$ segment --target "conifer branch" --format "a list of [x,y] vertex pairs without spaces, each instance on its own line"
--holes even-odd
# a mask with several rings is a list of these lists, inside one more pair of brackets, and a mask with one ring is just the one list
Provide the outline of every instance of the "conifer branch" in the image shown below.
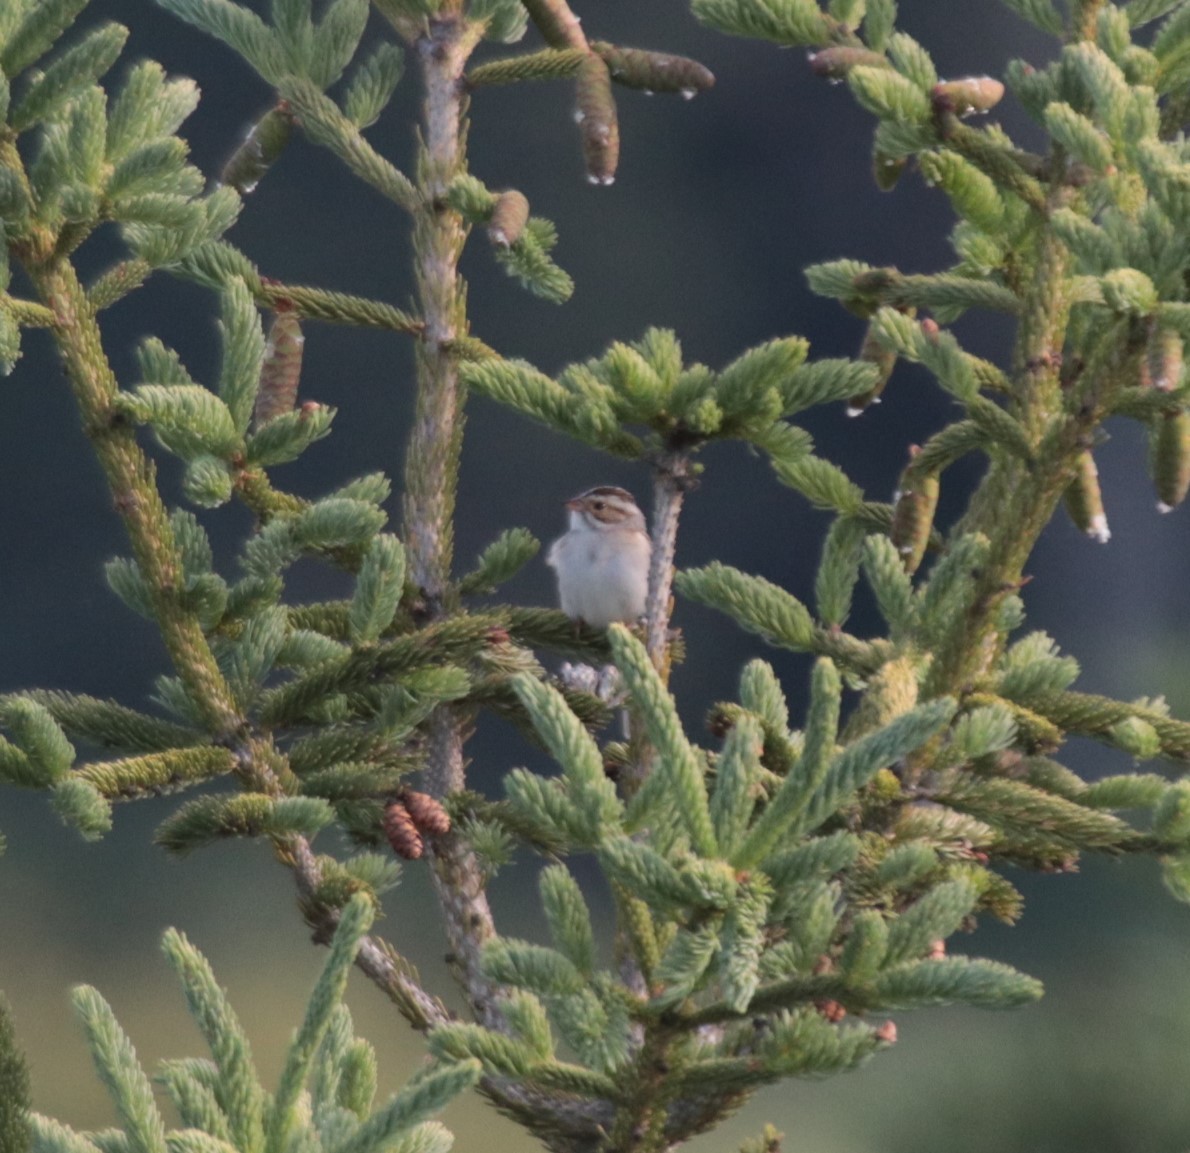
[[1116,744],[1112,731],[1116,725],[1134,718],[1152,726],[1159,738],[1161,755],[1175,761],[1190,761],[1190,722],[1174,719],[1154,709],[1097,695],[1067,691],[1039,695],[1028,700],[1028,707],[1064,731],[1084,734]]
[[669,626],[678,524],[685,495],[694,482],[691,476],[689,459],[682,453],[668,453],[654,461],[654,499],[651,525],[652,547],[646,608],[646,645],[649,656],[665,681],[668,677],[669,655]]
[[[371,934],[362,937],[355,962],[362,973],[391,999],[408,1022],[420,1032],[426,1032],[448,1022],[452,1017],[445,1005],[422,987],[415,969],[382,937]],[[282,854],[293,869],[304,912],[319,940],[325,942],[330,940],[339,922],[340,913],[317,899],[322,871],[308,841],[303,838],[294,838]]]
[[282,83],[278,90],[292,108],[308,137],[314,142],[331,150],[359,177],[383,195],[408,211],[415,212],[418,206],[418,193],[413,183],[390,162],[379,154],[362,135],[357,127],[340,112],[337,105],[327,97],[310,81],[294,77]]
[[36,302],[13,297],[6,294],[0,300],[0,307],[11,314],[14,320],[22,327],[33,327],[46,328],[51,326],[54,322],[54,314],[49,308]]
[[88,299],[97,313],[116,303],[143,285],[153,271],[153,267],[148,261],[134,257],[121,260],[98,277],[87,290]]
[[467,73],[466,81],[469,88],[517,83],[527,80],[538,80],[568,78],[575,75],[587,54],[585,50],[574,48],[549,48],[540,52],[493,61],[478,66]]
[[256,298],[270,307],[291,306],[300,318],[318,320],[330,323],[380,329],[418,335],[424,331],[424,322],[386,303],[365,298],[314,287],[287,284],[263,278]]
[[[302,912],[331,955],[269,1108],[238,1025],[200,956],[179,936],[168,941],[216,1060],[171,1066],[166,1082],[197,1137],[167,1135],[129,1043],[95,994],[82,995],[95,1049],[129,1135],[84,1137],[35,1117],[37,1140],[56,1149],[305,1149],[307,1118],[333,1117],[336,1153],[445,1152],[444,1135],[421,1118],[482,1073],[482,1092],[558,1153],[660,1153],[716,1122],[758,1087],[786,1076],[841,1072],[893,1041],[894,1030],[842,1014],[956,1002],[995,1007],[1036,999],[1038,983],[993,961],[940,956],[936,945],[978,914],[1014,920],[1023,898],[991,864],[1068,870],[1082,851],[1158,853],[1170,891],[1190,900],[1190,784],[1125,773],[1090,786],[1048,756],[1070,734],[1093,735],[1134,757],[1190,760],[1190,723],[1169,719],[1160,701],[1128,703],[1071,691],[1078,665],[1038,632],[1006,645],[1022,618],[1023,566],[1057,503],[1079,481],[1073,513],[1084,529],[1102,518],[1089,450],[1105,417],[1118,412],[1150,424],[1158,499],[1168,508],[1190,492],[1190,425],[1183,359],[1190,323],[1178,243],[1188,218],[1185,163],[1170,137],[1184,113],[1186,16],[1165,0],[1134,0],[1128,10],[1071,0],[1066,21],[1049,0],[1008,0],[1043,29],[1070,39],[1049,69],[1009,68],[1013,89],[1052,138],[1045,158],[962,121],[997,104],[1005,86],[989,76],[941,82],[925,48],[896,28],[894,0],[692,0],[697,16],[727,31],[816,48],[814,73],[842,80],[876,119],[875,178],[888,188],[912,158],[958,212],[956,267],[929,276],[838,260],[810,271],[814,290],[839,298],[870,322],[859,360],[806,360],[808,341],[789,335],[744,352],[720,372],[684,362],[676,335],[657,328],[553,379],[470,336],[458,265],[469,227],[487,225],[500,263],[535,293],[561,302],[573,285],[548,257],[557,234],[515,189],[497,195],[465,171],[466,98],[480,84],[574,74],[589,178],[611,184],[619,148],[612,84],[692,95],[714,81],[694,60],[589,41],[564,0],[375,0],[417,54],[426,91],[413,181],[363,139],[399,79],[401,50],[386,43],[357,70],[341,106],[323,93],[349,62],[367,18],[366,0],[333,0],[316,24],[304,0],[276,0],[268,23],[234,0],[161,0],[238,50],[287,100],[265,116],[278,138],[240,153],[224,188],[207,197],[174,132],[194,92],[142,64],[107,112],[95,71],[110,64],[124,32],[102,28],[18,87],[12,125],[43,124],[47,147],[31,184],[12,139],[0,137],[0,218],[38,300],[0,299],[0,365],[16,359],[21,325],[50,328],[134,549],[107,570],[124,603],[158,623],[179,676],[161,679],[158,697],[181,725],[88,697],[42,692],[0,698],[0,778],[50,790],[56,811],[89,838],[110,826],[112,802],[233,775],[242,789],[192,799],[163,823],[157,839],[178,853],[226,837],[260,836],[293,873]],[[470,615],[460,601],[502,582],[537,549],[523,529],[499,536],[467,577],[453,579],[452,535],[466,391],[470,387],[592,447],[653,464],[655,508],[644,643],[621,624],[593,633],[552,610],[500,606]],[[308,133],[411,216],[420,317],[366,298],[269,281],[222,236],[297,115]],[[418,406],[406,457],[403,536],[384,533],[388,480],[373,473],[318,501],[276,490],[268,473],[329,431],[333,411],[309,402],[296,409],[298,316],[415,335]],[[764,448],[783,482],[835,516],[815,584],[815,612],[782,587],[716,562],[674,577],[675,534],[697,451],[718,438]],[[964,413],[910,456],[894,506],[877,505],[790,420],[815,404],[872,404],[901,358],[924,364]],[[710,718],[718,749],[691,740],[667,687],[672,585],[782,649],[818,654],[806,718],[795,722],[774,671],[754,661]],[[96,315],[163,266],[222,292],[223,358],[217,388],[204,388],[159,340],[141,346],[142,384],[121,393],[101,348]],[[388,942],[364,936],[374,900],[398,874],[390,855],[316,856],[310,839],[336,819],[349,840],[412,860],[426,851],[470,1020],[457,1023]],[[541,875],[551,946],[498,937],[485,888],[518,846],[555,855],[592,852],[613,891],[621,941],[615,968],[600,969],[585,898],[563,864]],[[352,954],[441,1062],[368,1121],[369,1064],[338,1004]],[[198,518],[166,509],[132,426],[143,425],[185,463],[185,495],[204,508],[239,497],[259,519],[235,583],[220,576]],[[562,773],[509,772],[502,802],[465,793],[463,741],[478,708],[510,717],[551,753]],[[634,740],[602,739],[609,703],[593,692],[552,689],[526,645],[614,660],[633,703]],[[0,55],[3,75],[37,63],[74,16],[80,0],[22,1]],[[944,326],[971,306],[1008,312],[1018,327],[1010,373],[967,353]],[[285,571],[303,555],[330,560],[356,578],[350,598],[295,607],[283,601]],[[972,451],[991,462],[966,515],[945,537],[933,527],[943,469]],[[132,253],[83,292],[68,257],[101,220],[119,222]],[[477,39],[513,40],[529,12],[548,49],[465,71]],[[870,642],[842,632],[862,574],[889,629]],[[256,304],[282,312],[291,356],[268,360]],[[112,751],[112,759],[75,767],[75,738]],[[1131,43],[1129,26],[1170,15],[1146,48]],[[863,695],[840,730],[843,686]],[[430,795],[409,790],[403,777],[421,767]]]
[[[1059,371],[1069,309],[1065,283],[1068,256],[1057,242],[1043,238],[1041,258],[1023,314],[1016,355],[1019,420],[1034,447],[1036,466],[1006,455],[996,460],[955,532],[960,533],[980,527],[992,541],[987,564],[978,573],[972,604],[977,607],[966,619],[954,622],[953,633],[940,644],[949,662],[944,674],[936,669],[934,683],[956,686],[979,676],[994,653],[983,642],[992,632],[997,607],[1020,586],[1024,567],[1036,541],[1073,476],[1082,433],[1081,423],[1060,420],[1061,402]],[[1083,419],[1095,417],[1092,409]]]
[[0,1147],[12,1153],[28,1153],[31,1138],[29,1108],[30,1100],[29,1069],[24,1056],[17,1046],[8,1002],[0,994]]
[[[30,250],[25,268],[53,317],[52,331],[85,424],[123,520],[168,650],[212,734],[228,741],[239,734],[243,721],[194,614],[180,604],[181,563],[170,521],[154,482],[154,470],[137,445],[130,426],[114,417],[119,388],[103,350],[95,315],[96,305],[89,300],[68,261],[58,256],[44,263]],[[371,942],[360,954],[360,967],[423,1029],[443,1020],[446,1011],[404,972],[391,951]],[[288,769],[259,742],[250,742],[228,755],[237,771],[281,794]],[[284,838],[277,848],[294,862],[300,890],[311,894],[318,888],[319,872],[305,837]],[[105,766],[94,766],[103,783],[114,770]],[[127,786],[112,779],[112,788],[123,791]]]
[[[422,143],[418,163],[420,190],[414,217],[415,268],[425,329],[417,354],[418,399],[405,470],[404,533],[411,577],[426,599],[432,619],[451,609],[450,575],[453,547],[453,517],[463,426],[464,391],[450,345],[466,333],[465,305],[458,264],[467,232],[460,214],[445,203],[450,182],[465,169],[463,75],[475,33],[462,22],[457,5],[452,4],[424,31],[416,46],[424,83]],[[495,933],[482,873],[473,854],[455,831],[435,841],[431,856],[435,888],[446,922],[448,939],[459,977],[475,1013],[485,1023],[497,1020],[494,990],[479,966],[482,947]],[[462,720],[442,706],[428,721],[426,784],[431,795],[442,798],[464,788]]]
[[131,428],[116,416],[118,385],[103,350],[95,313],[70,263],[58,256],[46,263],[30,259],[25,266],[43,301],[55,316],[52,331],[82,416],[84,427],[94,446],[148,587],[151,603],[165,643],[180,676],[191,691],[214,737],[229,738],[241,724],[238,710],[194,614],[180,604],[181,566],[169,518],[154,481],[154,470],[137,445]]

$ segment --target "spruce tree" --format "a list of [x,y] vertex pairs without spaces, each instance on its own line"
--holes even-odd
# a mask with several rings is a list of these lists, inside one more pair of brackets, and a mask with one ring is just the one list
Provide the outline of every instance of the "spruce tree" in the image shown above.
[[[0,253],[0,361],[11,371],[28,328],[49,332],[129,545],[105,573],[120,602],[155,624],[173,667],[157,681],[153,712],[49,686],[0,697],[0,780],[45,791],[65,822],[90,839],[111,829],[115,802],[191,790],[158,828],[157,842],[177,855],[229,838],[262,839],[293,876],[299,909],[331,956],[271,1097],[252,1073],[246,1042],[203,960],[177,932],[165,939],[214,1060],[173,1064],[162,1074],[185,1128],[168,1134],[128,1039],[93,989],[75,999],[125,1129],[86,1136],[34,1115],[30,1145],[37,1153],[438,1150],[446,1137],[422,1118],[469,1084],[558,1153],[662,1151],[714,1126],[764,1084],[849,1070],[896,1041],[895,1014],[926,1005],[1020,1006],[1040,996],[1040,983],[1006,964],[947,951],[948,938],[982,919],[1015,920],[1023,902],[1005,867],[1068,872],[1083,854],[1156,856],[1173,896],[1190,899],[1190,729],[1158,700],[1121,701],[1075,689],[1078,663],[1025,621],[1026,562],[1059,505],[1094,540],[1109,537],[1094,457],[1109,417],[1147,428],[1156,501],[1172,510],[1190,491],[1190,430],[1183,342],[1190,337],[1190,177],[1183,131],[1190,109],[1190,4],[1183,0],[1006,0],[1054,41],[1049,63],[1012,62],[1005,74],[940,79],[927,47],[899,28],[894,0],[691,0],[692,14],[712,30],[810,50],[788,61],[845,86],[873,120],[873,176],[880,187],[923,178],[950,198],[954,264],[932,272],[873,266],[850,254],[806,270],[810,285],[867,323],[857,358],[812,357],[806,336],[782,335],[712,367],[688,360],[674,331],[650,326],[555,374],[500,352],[500,333],[473,331],[458,262],[470,242],[538,298],[565,305],[575,285],[553,258],[558,232],[517,189],[491,187],[467,165],[468,111],[494,86],[542,81],[574,103],[576,145],[591,183],[613,185],[620,160],[618,105],[636,90],[693,97],[715,81],[698,60],[601,39],[616,32],[561,0],[276,0],[263,12],[232,0],[156,0],[194,34],[214,37],[275,96],[215,182],[192,165],[179,130],[198,102],[195,86],[148,61],[116,70],[127,29],[85,19],[86,0],[12,0],[0,10]],[[452,556],[468,397],[483,396],[573,441],[651,470],[653,551],[646,619],[595,630],[550,609],[491,601],[539,547],[525,528],[503,527],[468,572]],[[410,231],[417,300],[408,306],[274,278],[228,237],[241,208],[298,133],[363,182]],[[330,322],[408,339],[418,396],[397,487],[373,471],[313,498],[282,487],[274,475],[332,433],[335,409],[301,398],[303,334]],[[830,513],[811,605],[776,583],[717,561],[674,571],[683,504],[694,484],[716,484],[702,451],[722,441],[767,459],[793,499]],[[804,414],[825,405],[861,414],[897,383],[899,362],[921,365],[955,406],[953,421],[909,452],[891,504],[873,498],[813,445]],[[813,660],[802,716],[770,663],[751,659],[699,740],[683,722],[669,676],[690,643],[670,627],[674,596],[719,610],[760,642]],[[170,275],[201,284],[218,297],[220,365],[203,380],[157,337],[142,340],[133,379],[118,380],[104,347],[105,311]],[[370,923],[399,859],[429,868],[465,1011],[455,1012]],[[432,1063],[391,1105],[370,1116],[368,1058],[338,1002],[351,960],[421,1035]],[[507,718],[556,763],[552,775],[512,768],[495,799],[468,787],[466,741],[483,712]],[[549,938],[521,941],[498,931],[487,884],[520,851],[548,859],[537,884]],[[368,140],[400,83],[420,85],[416,156],[406,172]],[[1165,768],[1087,781],[1060,757],[1069,737],[1088,737]],[[1012,351],[999,365],[965,350],[952,327],[967,312],[988,310],[1012,324]],[[958,519],[936,518],[947,468],[974,455],[985,470]],[[253,514],[233,564],[217,564],[205,526],[236,502]],[[616,926],[606,942],[569,862],[593,859],[612,896]],[[341,573],[348,596],[299,601],[289,585],[293,565],[313,561]],[[75,253],[111,224],[123,248],[117,263],[84,284]],[[989,115],[1007,98],[1031,115],[1043,148],[1023,149]],[[861,581],[884,619],[875,636],[846,630]],[[154,462],[180,461],[184,505],[169,507]],[[748,1148],[776,1148],[771,1128]]]

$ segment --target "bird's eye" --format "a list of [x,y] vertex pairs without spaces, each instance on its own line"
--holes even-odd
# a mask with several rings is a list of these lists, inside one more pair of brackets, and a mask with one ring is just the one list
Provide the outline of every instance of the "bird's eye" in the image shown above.
[[602,511],[605,507],[605,502],[601,501],[595,501],[592,506],[595,511]]

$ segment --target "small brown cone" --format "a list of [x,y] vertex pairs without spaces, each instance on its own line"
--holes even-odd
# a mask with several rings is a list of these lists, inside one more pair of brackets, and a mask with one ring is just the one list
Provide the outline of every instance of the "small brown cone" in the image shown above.
[[840,1003],[832,999],[817,1001],[816,1006],[823,1017],[830,1023],[838,1023],[846,1017],[848,1011]]
[[387,804],[384,812],[383,825],[386,836],[394,852],[400,857],[407,860],[415,860],[421,857],[424,849],[424,841],[419,833],[409,812],[401,801],[392,801]]
[[439,801],[425,793],[409,790],[402,795],[403,804],[418,831],[426,835],[440,836],[450,832],[451,824],[449,815]]
[[278,303],[269,331],[254,410],[254,424],[257,428],[275,417],[292,411],[295,407],[301,373],[304,339],[299,320],[291,306]]

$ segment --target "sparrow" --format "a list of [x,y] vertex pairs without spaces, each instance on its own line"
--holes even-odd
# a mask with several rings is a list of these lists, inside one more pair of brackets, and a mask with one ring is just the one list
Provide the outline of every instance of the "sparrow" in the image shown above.
[[545,561],[556,573],[561,610],[572,619],[602,630],[614,622],[633,623],[645,613],[651,548],[644,517],[630,492],[615,486],[596,486],[567,501],[569,530],[551,544]]

